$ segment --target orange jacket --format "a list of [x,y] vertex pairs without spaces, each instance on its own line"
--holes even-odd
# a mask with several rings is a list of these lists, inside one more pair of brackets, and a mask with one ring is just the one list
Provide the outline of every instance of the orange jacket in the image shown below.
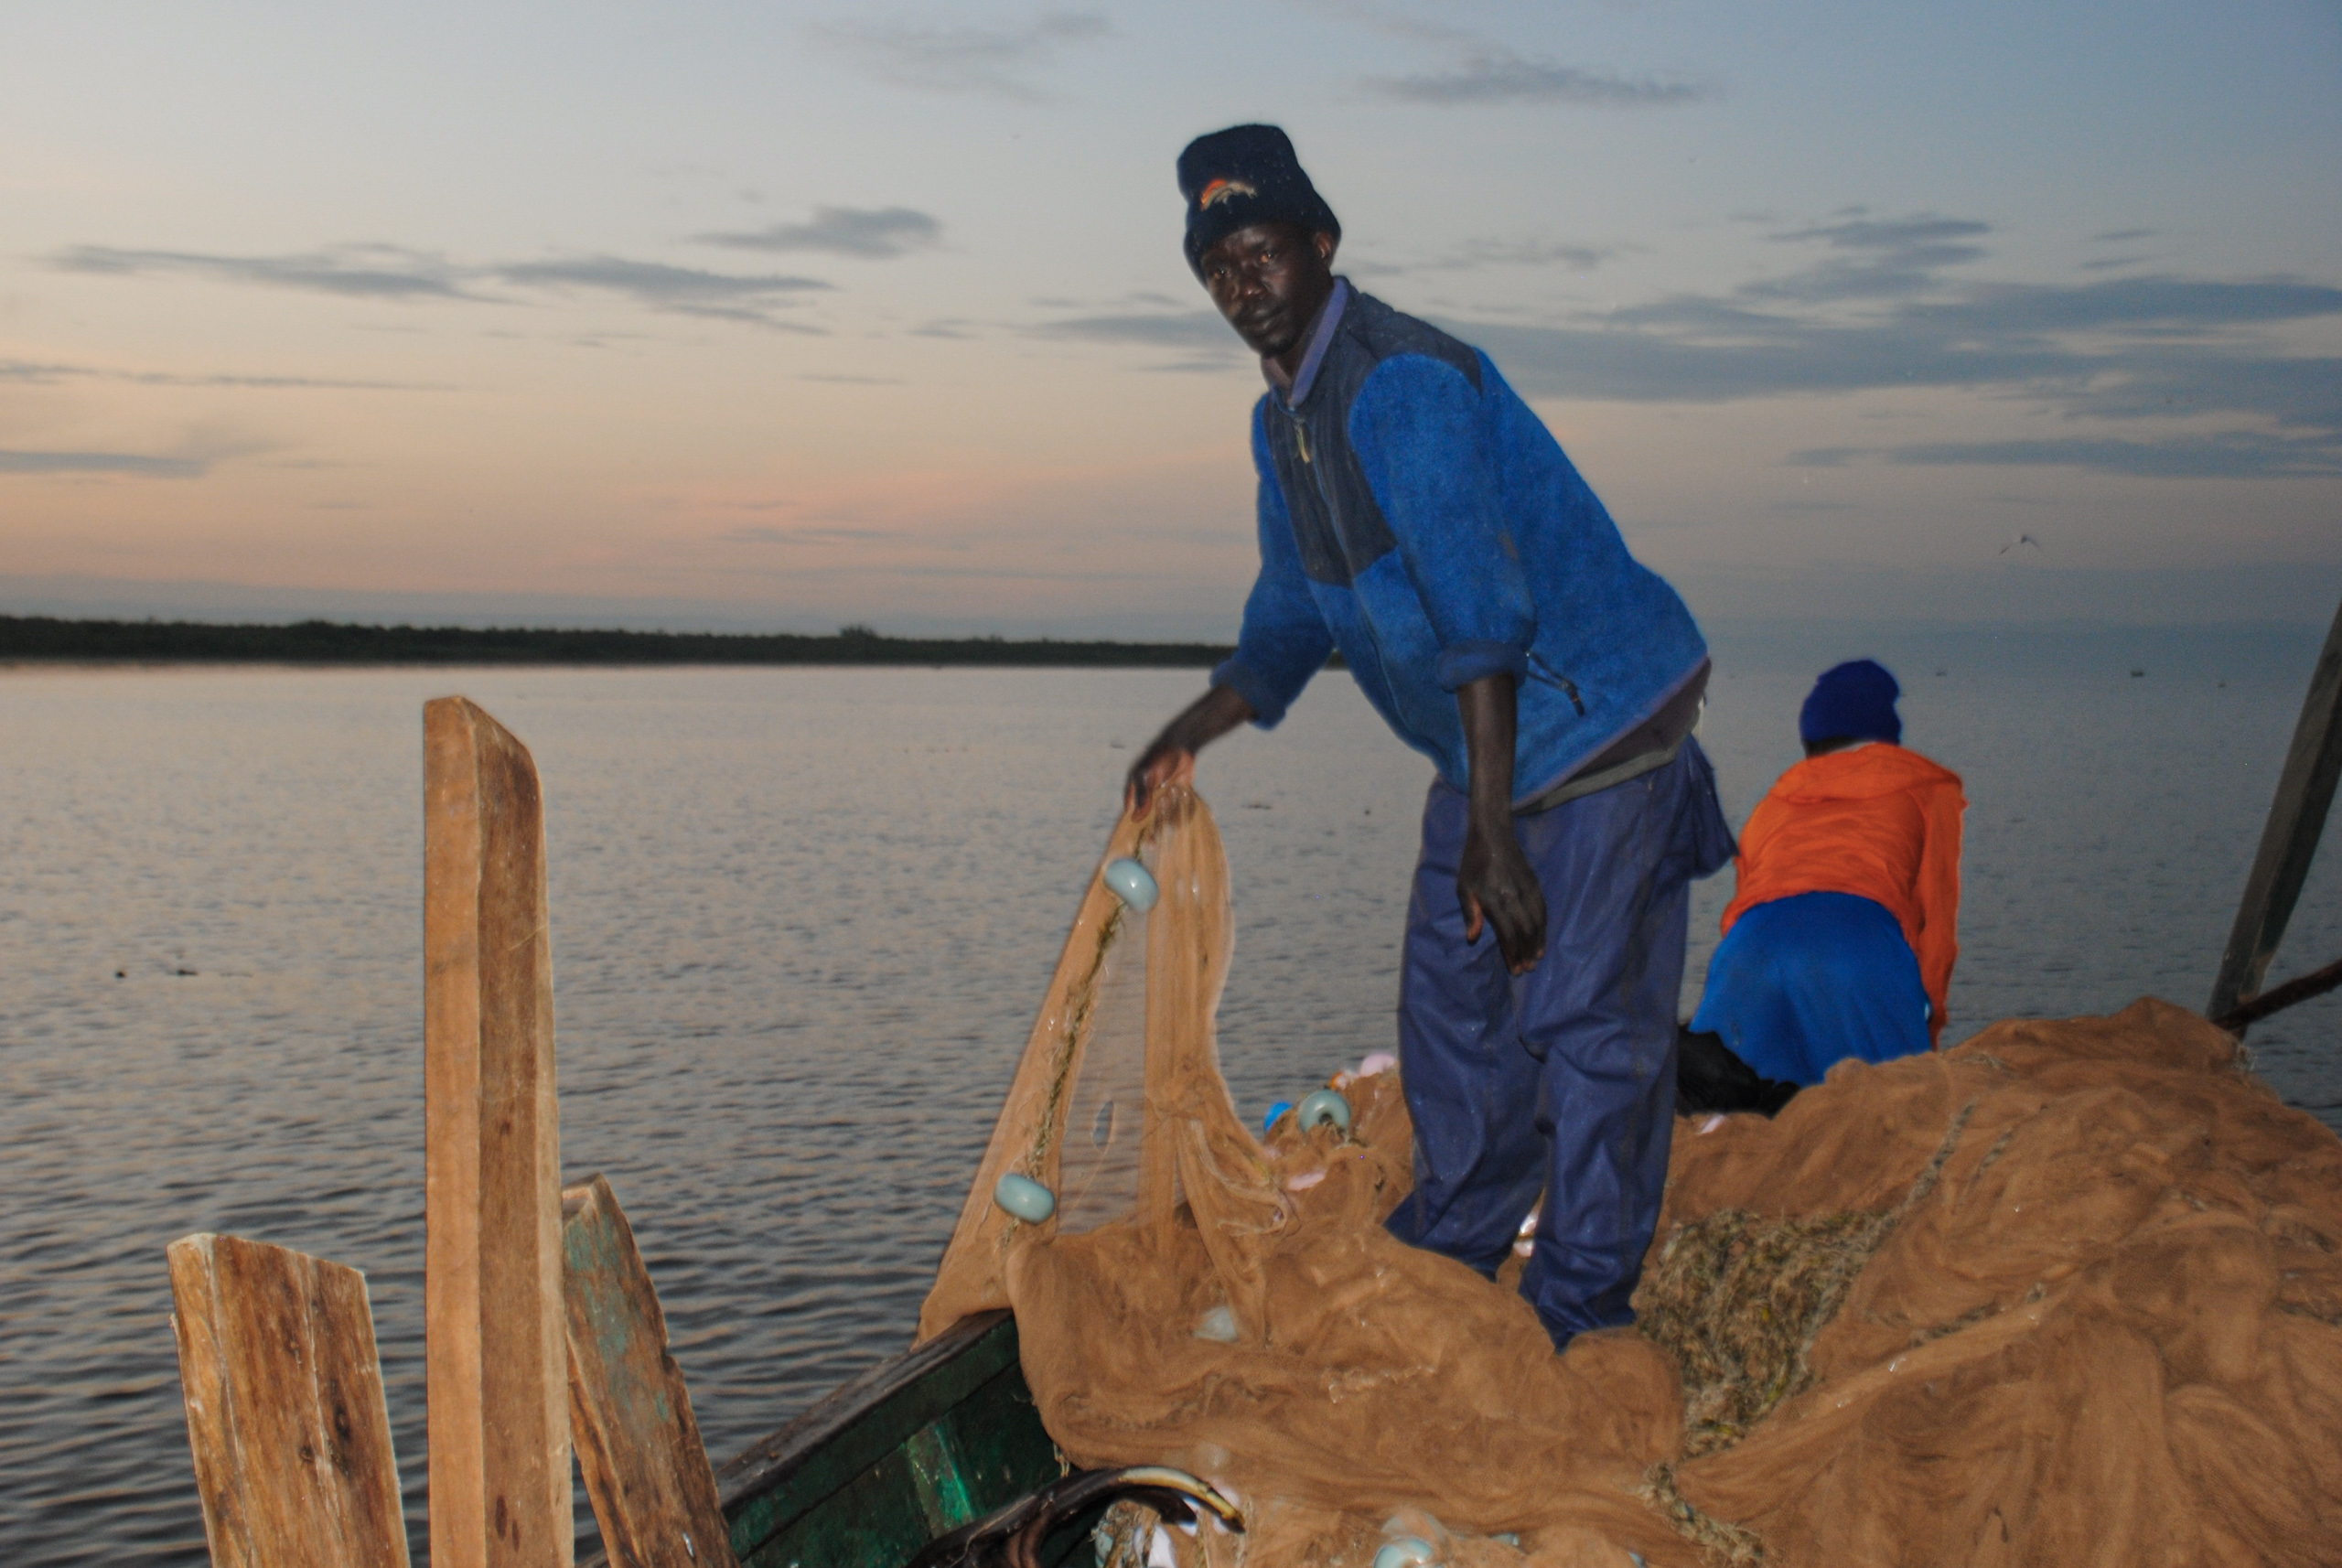
[[1923,984],[1931,1004],[1930,1041],[1939,1041],[1946,1019],[1949,983],[1958,952],[1956,934],[1964,798],[1958,775],[1900,746],[1880,742],[1805,759],[1784,773],[1756,807],[1740,835],[1735,897],[1723,916],[1722,929],[1728,933],[1738,918],[1755,906],[1810,892],[1841,892],[1872,899],[1893,913],[1918,960]]

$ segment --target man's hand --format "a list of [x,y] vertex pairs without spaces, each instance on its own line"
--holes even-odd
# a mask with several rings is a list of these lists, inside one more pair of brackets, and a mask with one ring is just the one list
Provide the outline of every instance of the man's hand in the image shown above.
[[1498,674],[1469,683],[1456,692],[1470,769],[1469,820],[1456,885],[1466,921],[1466,942],[1477,942],[1484,925],[1491,929],[1508,968],[1515,974],[1527,973],[1543,955],[1547,913],[1541,886],[1512,829],[1511,794],[1517,717],[1516,682],[1511,674]]
[[1196,755],[1204,746],[1255,716],[1251,704],[1230,686],[1215,686],[1172,720],[1139,757],[1126,775],[1124,802],[1128,814],[1143,814],[1150,805],[1155,790],[1167,784],[1192,781]]
[[1194,777],[1196,752],[1172,740],[1167,730],[1144,750],[1126,776],[1125,811],[1135,816],[1144,812],[1155,790],[1168,784],[1190,784]]
[[1493,829],[1485,828],[1475,811],[1461,856],[1456,887],[1466,917],[1466,942],[1477,942],[1484,924],[1490,929],[1510,972],[1526,973],[1542,957],[1547,911],[1539,880],[1510,828],[1509,815]]

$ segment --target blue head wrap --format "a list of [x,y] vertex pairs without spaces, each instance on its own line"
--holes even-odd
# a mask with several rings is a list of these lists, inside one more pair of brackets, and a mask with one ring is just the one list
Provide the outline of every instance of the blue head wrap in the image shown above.
[[1808,745],[1834,737],[1899,742],[1902,726],[1895,706],[1900,689],[1891,673],[1874,660],[1861,660],[1840,664],[1822,673],[1802,705],[1799,716],[1799,738]]

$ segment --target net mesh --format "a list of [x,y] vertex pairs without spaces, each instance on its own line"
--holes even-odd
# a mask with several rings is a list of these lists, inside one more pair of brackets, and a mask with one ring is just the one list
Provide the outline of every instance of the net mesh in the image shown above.
[[[1119,822],[1087,890],[920,1319],[922,1340],[973,1312],[1007,1305],[1004,1261],[1020,1242],[1088,1233],[1106,1225],[1157,1222],[1186,1203],[1190,1168],[1211,1173],[1207,1205],[1222,1209],[1222,1162],[1257,1165],[1259,1150],[1238,1121],[1221,1079],[1211,1022],[1228,965],[1232,937],[1223,852],[1211,814],[1191,789],[1176,785],[1157,791],[1148,814]],[[1058,1198],[1055,1214],[1037,1226],[1018,1220],[993,1201],[1001,1176],[1013,1172],[1041,1183]],[[1139,861],[1155,878],[1159,900],[1151,911],[1126,905],[1104,884],[1104,866],[1123,857]]]
[[[1839,1069],[1779,1115],[1678,1122],[1665,1211],[1637,1300],[1640,1328],[1582,1336],[1560,1357],[1513,1290],[1391,1239],[1380,1224],[1408,1189],[1413,1135],[1394,1071],[1347,1082],[1351,1133],[1283,1122],[1264,1144],[1236,1118],[1219,1074],[1210,1020],[1230,955],[1225,865],[1209,811],[1185,789],[1117,828],[1106,858],[1135,854],[1154,869],[1163,897],[1143,923],[1092,884],[922,1318],[928,1333],[984,1306],[1015,1308],[1026,1376],[1051,1435],[1077,1465],[1178,1464],[1242,1498],[1251,1529],[1164,1537],[1180,1568],[1365,1568],[1386,1541],[1416,1535],[1454,1568],[1739,1563],[2315,1563],[2342,1559],[2342,1143],[2240,1070],[2235,1041],[2184,1009],[2143,1000],[2114,1017],[2002,1023],[1954,1051]],[[991,1194],[1011,1168],[1064,1193],[1058,1216],[1035,1226],[1009,1219]]]
[[1058,1223],[1061,1233],[1077,1233],[1133,1216],[1137,1207],[1144,1100],[1145,961],[1147,913],[1126,907],[1113,922],[1111,939],[1104,943],[1086,1041],[1078,1051],[1066,1099],[1068,1109],[1059,1161],[1060,1208]]

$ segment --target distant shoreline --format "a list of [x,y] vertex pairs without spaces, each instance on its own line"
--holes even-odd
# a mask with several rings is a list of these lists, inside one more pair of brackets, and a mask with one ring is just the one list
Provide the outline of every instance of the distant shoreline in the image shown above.
[[1228,645],[982,638],[927,639],[893,637],[852,625],[833,635],[639,632],[628,630],[388,627],[308,621],[290,625],[80,619],[0,616],[0,663],[78,664],[509,665],[862,665],[1132,668],[1209,668],[1233,652]]

